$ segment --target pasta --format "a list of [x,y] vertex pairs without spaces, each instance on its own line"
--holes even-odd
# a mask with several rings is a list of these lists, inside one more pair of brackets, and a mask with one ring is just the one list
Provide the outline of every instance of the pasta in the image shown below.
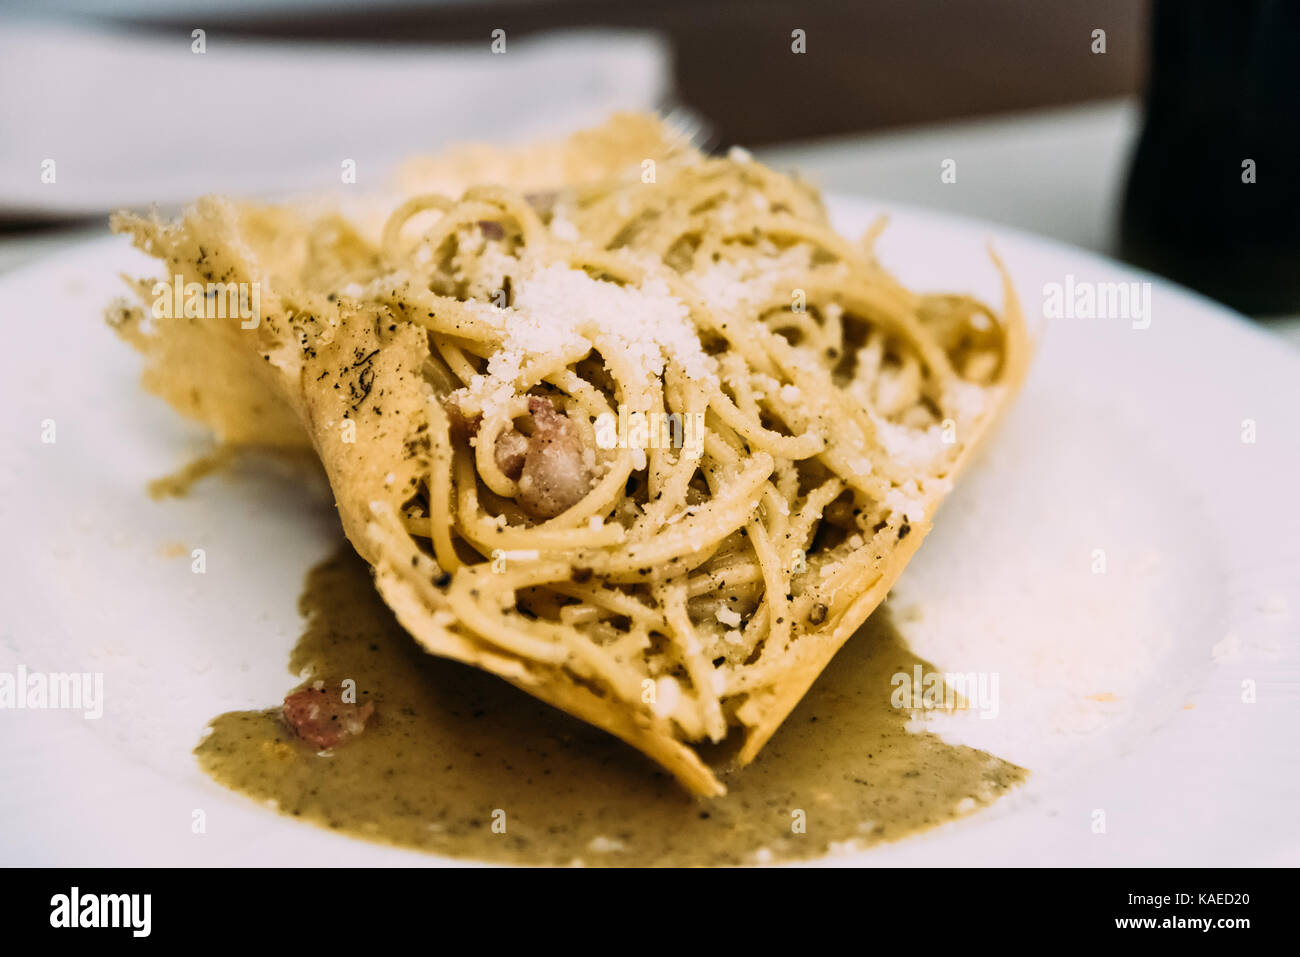
[[190,279],[260,284],[262,315],[255,331],[205,316],[151,323],[139,304],[113,312],[119,330],[150,357],[151,386],[229,441],[312,444],[327,468],[348,537],[375,569],[377,586],[404,625],[428,650],[479,665],[638,746],[698,794],[721,794],[720,767],[752,760],[840,645],[879,603],[927,531],[935,508],[980,436],[1018,385],[1027,356],[1023,325],[1009,281],[1003,316],[968,296],[910,292],[891,277],[873,254],[881,223],[856,243],[834,233],[816,190],[738,153],[706,158],[650,117],[619,117],[609,127],[539,151],[495,154],[500,180],[451,192],[418,191],[401,201],[377,232],[341,216],[204,199],[178,225],[123,214],[114,225]]

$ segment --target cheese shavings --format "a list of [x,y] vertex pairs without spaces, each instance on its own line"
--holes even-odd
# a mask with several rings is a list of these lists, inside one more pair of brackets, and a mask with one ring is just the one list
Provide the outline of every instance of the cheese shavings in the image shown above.
[[716,382],[716,363],[705,354],[686,305],[672,295],[665,281],[652,276],[638,285],[626,285],[594,278],[582,270],[563,264],[550,264],[515,279],[513,304],[503,309],[481,306],[475,311],[501,335],[502,345],[489,361],[485,375],[476,377],[470,384],[470,402],[488,413],[511,399],[524,366],[532,357],[582,353],[589,350],[618,351],[621,361],[649,378],[661,378],[668,360],[678,362],[688,378]]

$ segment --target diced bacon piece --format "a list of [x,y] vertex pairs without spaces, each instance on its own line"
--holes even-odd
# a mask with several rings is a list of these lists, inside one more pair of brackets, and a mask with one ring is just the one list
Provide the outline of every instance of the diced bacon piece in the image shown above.
[[361,705],[343,702],[342,688],[335,682],[328,686],[322,681],[315,681],[312,686],[289,694],[284,700],[283,712],[286,723],[303,740],[319,749],[332,748],[362,733],[375,711],[374,704],[368,701]]
[[559,515],[582,499],[593,488],[592,457],[583,445],[576,425],[565,415],[557,411],[548,397],[529,396],[529,410],[535,427],[529,441],[519,480],[519,504],[534,517],[545,519]]
[[496,440],[494,451],[496,465],[507,477],[518,480],[523,470],[529,446],[529,438],[513,428],[500,433]]

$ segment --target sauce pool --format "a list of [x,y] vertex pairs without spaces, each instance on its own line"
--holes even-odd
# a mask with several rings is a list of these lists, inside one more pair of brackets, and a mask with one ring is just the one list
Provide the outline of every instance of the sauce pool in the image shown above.
[[838,847],[864,848],[919,832],[988,805],[1026,777],[1024,769],[984,752],[906,729],[911,713],[891,706],[892,675],[933,668],[910,653],[882,607],[838,654],[753,764],[727,776],[725,797],[695,800],[646,757],[614,738],[532,698],[495,676],[422,652],[378,597],[365,564],[348,548],[310,571],[300,603],[307,625],[290,659],[290,672],[310,680],[355,680],[358,703],[374,702],[375,715],[362,734],[322,756],[293,735],[278,709],[221,714],[195,750],[202,768],[219,783],[258,800],[274,802],[281,812],[357,837],[459,858],[515,864],[658,865],[734,865],[814,859]]

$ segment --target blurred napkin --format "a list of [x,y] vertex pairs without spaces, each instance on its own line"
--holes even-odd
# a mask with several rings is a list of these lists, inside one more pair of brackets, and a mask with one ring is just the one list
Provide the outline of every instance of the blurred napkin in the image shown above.
[[[361,189],[382,187],[399,159],[463,140],[506,142],[558,135],[601,120],[616,109],[656,109],[669,94],[669,61],[664,43],[653,34],[595,31],[556,34],[528,40],[506,39],[506,53],[492,53],[490,37],[473,46],[334,45],[252,41],[207,33],[204,53],[193,52],[189,33],[141,35],[0,20],[0,219],[97,215],[124,206],[178,206],[203,193],[269,194],[309,190],[341,182],[344,161],[353,160]],[[53,161],[54,183],[42,182],[48,159]]]

